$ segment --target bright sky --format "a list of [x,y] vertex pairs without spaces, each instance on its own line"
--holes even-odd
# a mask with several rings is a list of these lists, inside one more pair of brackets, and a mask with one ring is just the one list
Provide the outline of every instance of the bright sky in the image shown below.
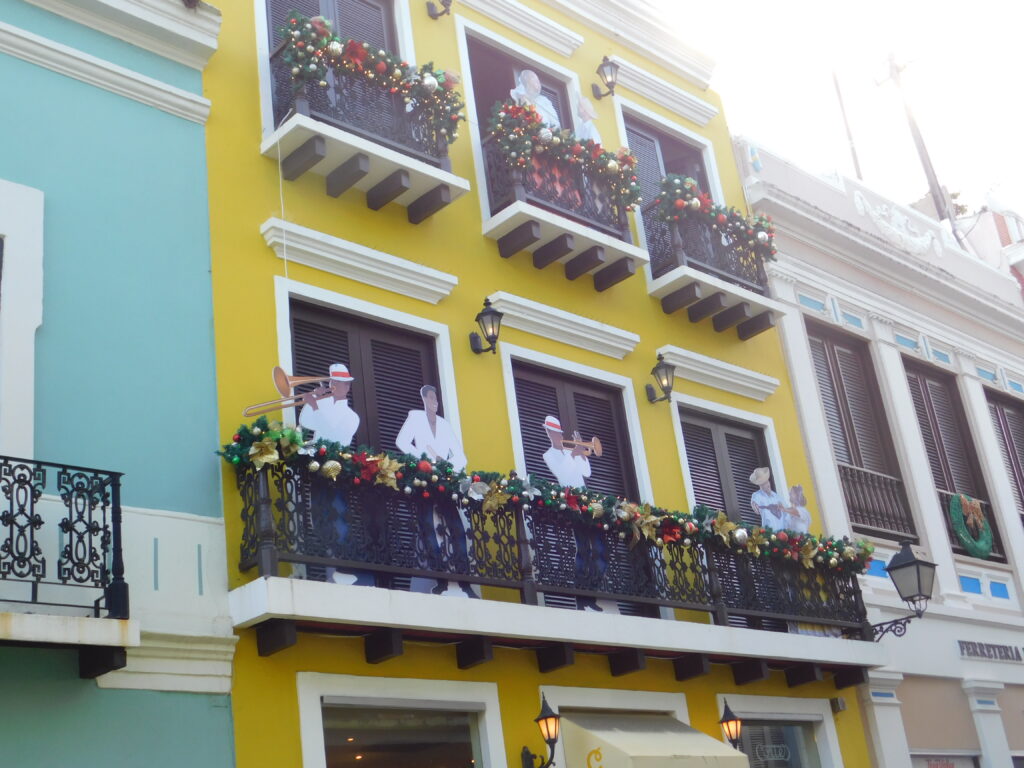
[[911,138],[899,94],[891,82],[878,86],[874,82],[887,76],[889,51],[907,65],[903,75],[904,90],[913,109],[941,183],[973,209],[986,203],[990,195],[996,204],[1024,213],[1024,3],[1020,0],[970,0],[966,2],[902,0],[861,0],[855,3],[824,0],[731,1],[651,0],[677,28],[681,40],[716,59],[712,88],[721,94],[730,130],[815,172],[834,172],[855,177],[832,79],[833,68],[838,76],[865,183],[889,198],[906,204],[928,193],[927,183]]

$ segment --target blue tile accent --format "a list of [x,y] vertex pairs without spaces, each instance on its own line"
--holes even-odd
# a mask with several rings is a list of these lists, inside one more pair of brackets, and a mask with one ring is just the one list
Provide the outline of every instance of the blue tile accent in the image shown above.
[[987,706],[996,706],[996,701],[991,699],[976,699],[977,704]]
[[873,698],[896,699],[896,693],[889,691],[872,691],[871,694]]
[[825,303],[821,301],[805,295],[803,294],[799,294],[798,298],[801,305],[816,310],[814,311],[824,312],[826,308]]
[[981,378],[985,379],[991,382],[995,382],[997,378],[995,372],[991,371],[978,367],[977,366],[976,370],[978,374]]
[[990,582],[990,592],[993,597],[1003,599],[1009,599],[1009,592],[1007,583],[997,582]]
[[863,329],[864,326],[863,321],[860,317],[843,311],[842,316],[845,322],[852,326]]
[[951,364],[951,358],[947,353],[937,350],[933,350],[933,355],[934,359],[947,364]]
[[961,589],[966,593],[977,594],[982,594],[981,580],[977,578],[964,576],[960,576]]
[[884,578],[888,578],[888,574],[885,569],[886,563],[880,559],[876,558],[871,561],[868,565],[867,571],[867,575],[880,577]]
[[895,341],[900,345],[916,351],[919,349],[919,345],[917,341],[901,334],[895,334]]
[[1010,389],[1020,393],[1024,393],[1024,385],[1023,383],[1011,380],[1008,382]]

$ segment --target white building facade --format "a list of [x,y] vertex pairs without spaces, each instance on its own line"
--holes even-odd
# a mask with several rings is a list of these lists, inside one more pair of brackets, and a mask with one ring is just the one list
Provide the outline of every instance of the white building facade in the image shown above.
[[881,623],[907,614],[883,568],[904,540],[937,565],[935,593],[924,619],[912,621],[904,637],[883,637],[890,664],[872,671],[862,691],[877,765],[883,768],[992,768],[1024,765],[1024,624],[1021,606],[1021,568],[1024,552],[1024,308],[1020,288],[1007,263],[993,264],[965,252],[938,222],[882,198],[854,180],[816,177],[740,139],[734,145],[752,212],[773,216],[780,255],[769,269],[773,295],[790,309],[779,323],[827,533],[870,538],[878,548],[871,572],[861,579],[870,620]]

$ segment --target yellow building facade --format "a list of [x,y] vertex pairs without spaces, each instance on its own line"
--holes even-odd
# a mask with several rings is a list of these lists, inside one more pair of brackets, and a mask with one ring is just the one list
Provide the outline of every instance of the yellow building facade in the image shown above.
[[[360,422],[349,442],[396,451],[394,428],[429,384],[445,422],[469,469],[543,475],[552,416],[588,447],[560,451],[566,464],[588,459],[588,488],[675,510],[708,502],[738,521],[749,512],[749,464],[769,466],[776,492],[801,484],[813,532],[822,527],[774,318],[781,310],[742,266],[679,259],[689,233],[646,212],[657,192],[624,214],[621,197],[600,192],[608,178],[631,184],[626,157],[602,168],[537,158],[521,177],[489,133],[489,99],[526,103],[561,126],[542,138],[581,145],[598,134],[613,154],[626,145],[637,155],[636,185],[652,191],[667,173],[694,178],[716,203],[745,208],[722,105],[707,85],[711,65],[636,1],[455,0],[451,8],[409,0],[326,3],[233,0],[224,6],[219,50],[205,72],[205,93],[215,106],[207,127],[220,432],[230,446],[247,406],[276,398],[269,371],[323,378],[340,362]],[[793,610],[757,613],[756,601],[780,599],[780,586],[734,612],[665,598],[657,585],[637,594],[579,580],[584,549],[602,585],[636,552],[619,520],[620,546],[599,525],[553,529],[488,518],[487,537],[474,530],[474,515],[431,511],[374,517],[373,505],[302,484],[310,468],[285,473],[269,458],[263,482],[226,462],[223,477],[232,615],[238,635],[232,700],[238,766],[453,765],[519,766],[521,747],[546,752],[534,721],[542,694],[564,717],[557,762],[568,768],[620,765],[612,747],[580,737],[593,713],[678,720],[719,741],[723,699],[760,735],[741,744],[756,766],[792,753],[792,765],[869,766],[865,727],[853,689],[866,669],[883,663],[875,644],[806,628]],[[449,146],[415,116],[432,96],[453,86],[466,100]],[[467,339],[485,297],[504,315],[495,353],[476,354]],[[659,354],[675,369],[675,386],[669,399],[651,403],[645,391]],[[410,557],[367,559],[342,545],[357,533],[391,549],[407,546]],[[614,94],[597,99],[591,89],[604,56],[619,66]],[[320,32],[321,11],[340,40],[332,52],[295,47]],[[645,569],[662,572],[672,545],[647,539]],[[409,498],[475,492],[445,485],[442,478],[415,485]],[[428,62],[435,72],[404,91],[405,67]],[[693,555],[690,587],[708,577],[706,555]],[[512,558],[482,569],[481,553],[499,551]],[[312,445],[310,459],[321,471],[331,458]],[[295,427],[294,407],[269,416]],[[267,435],[245,433],[234,444],[248,447]],[[362,52],[346,47],[349,37],[373,41]],[[563,581],[544,584],[545,567]],[[338,548],[312,546],[327,536]],[[534,574],[527,589],[509,587]]]

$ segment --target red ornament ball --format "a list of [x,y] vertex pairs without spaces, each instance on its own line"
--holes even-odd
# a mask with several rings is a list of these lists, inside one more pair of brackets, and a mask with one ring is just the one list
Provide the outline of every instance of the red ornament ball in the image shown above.
[[318,455],[322,456],[326,455],[327,451],[326,447],[325,446],[321,446],[318,451]]
[[425,460],[418,461],[417,467],[418,471],[423,472],[431,472],[431,465],[429,461]]
[[475,482],[480,482],[480,476],[475,474],[472,477],[472,481]]
[[716,220],[719,224],[724,224],[727,220],[727,218],[725,214],[719,214],[717,215]]
[[234,434],[232,438],[233,442],[237,443],[241,441],[241,437],[238,433]]
[[429,499],[430,495],[429,491],[424,490],[422,494],[423,498],[427,499],[428,497]]
[[685,207],[686,201],[681,198],[674,200],[674,207],[677,209],[681,209]]
[[438,491],[442,493],[446,492],[445,491],[445,486],[443,485],[438,485]]
[[356,485],[360,485],[361,483],[361,478],[357,477],[353,478],[353,484]]
[[396,479],[400,480],[404,477],[404,473],[400,472],[396,472]]

